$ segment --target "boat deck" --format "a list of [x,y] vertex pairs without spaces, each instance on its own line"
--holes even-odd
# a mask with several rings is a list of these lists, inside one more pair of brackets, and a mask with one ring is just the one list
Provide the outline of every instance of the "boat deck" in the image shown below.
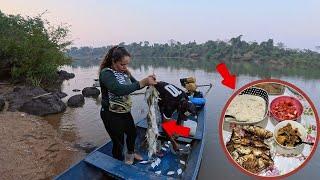
[[[99,151],[97,151],[98,153],[92,155],[87,157],[85,161],[93,165],[97,166],[101,160],[104,162],[108,161],[108,167],[102,168],[99,169],[106,170],[110,173],[118,176],[119,177],[123,177],[119,173],[119,168],[123,170],[126,176],[133,170],[137,172],[145,172],[144,176],[150,176],[148,177],[156,176],[159,178],[158,174],[166,176],[171,172],[170,177],[175,178],[179,178],[184,171],[186,166],[186,164],[190,151],[185,151],[184,153],[174,154],[170,149],[163,145],[163,149],[161,149],[162,157],[157,157],[153,159],[153,161],[146,162],[148,159],[147,151],[146,147],[140,146],[137,150],[143,158],[146,163],[140,163],[143,161],[135,161],[133,165],[136,168],[129,170],[131,169],[125,170],[128,168],[133,166],[126,165],[122,162],[112,158],[112,143],[107,143],[109,144]],[[117,164],[117,167],[109,167]],[[188,144],[181,144],[181,146],[185,146]],[[166,145],[171,145],[164,141]],[[154,163],[158,161],[158,165],[154,165],[157,163]],[[139,176],[141,177],[141,173]]]
[[[205,136],[204,132],[205,130],[205,122],[204,111],[198,114],[197,120],[198,122],[197,130],[195,136],[186,138],[178,137],[178,143],[183,150],[182,153],[173,153],[167,145],[171,146],[164,134],[161,127],[159,127],[160,131],[160,135],[158,139],[161,143],[161,150],[163,156],[154,158],[153,161],[143,164],[137,161],[132,165],[128,165],[112,157],[112,142],[110,141],[91,153],[83,160],[71,167],[59,176],[55,178],[61,180],[68,179],[103,179],[111,177],[118,179],[191,179],[195,180],[197,176],[201,161],[204,144],[203,139]],[[144,160],[148,160],[147,151],[147,147],[145,142],[146,120],[144,119],[137,123],[137,133],[136,150],[143,156]],[[158,159],[158,165],[154,164]]]

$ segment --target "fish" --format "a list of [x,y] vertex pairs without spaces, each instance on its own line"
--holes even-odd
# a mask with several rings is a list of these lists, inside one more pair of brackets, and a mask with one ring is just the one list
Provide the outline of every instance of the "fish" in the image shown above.
[[247,170],[253,173],[258,173],[274,164],[274,162],[271,156],[270,149],[269,145],[264,142],[264,140],[269,138],[272,133],[259,127],[250,126],[246,126],[241,129],[244,133],[243,135],[234,129],[233,128],[232,133],[230,139],[226,144],[226,148],[234,160],[241,166]]
[[146,164],[150,162],[148,161],[142,161],[138,163],[142,164]]
[[249,154],[244,156],[238,158],[238,159],[235,160],[242,166],[245,162],[254,161],[255,159],[253,154]]
[[253,146],[256,147],[261,148],[270,149],[269,145],[268,145],[262,141],[260,140],[261,141],[257,140],[254,140],[253,142]]
[[264,151],[259,148],[252,148],[252,154],[257,157],[262,156],[264,153]]
[[160,100],[159,93],[154,86],[149,86],[145,93],[145,97],[147,101],[148,107],[147,122],[147,126],[146,137],[148,148],[148,156],[149,160],[152,159],[153,155],[155,155],[157,151],[157,139],[159,135],[158,122],[160,122],[161,118],[158,102]]
[[245,125],[244,127],[243,125],[243,130],[244,130],[257,136],[261,138],[266,139],[273,137],[273,133],[272,132],[265,129],[261,127],[257,126],[255,126]]
[[235,158],[235,160],[239,158],[240,155],[239,154],[237,151],[233,151],[232,153],[231,151],[231,156],[232,156],[234,160]]
[[237,147],[237,151],[241,154],[243,154],[247,155],[251,153],[253,149],[251,147],[243,146],[239,145],[241,146]]

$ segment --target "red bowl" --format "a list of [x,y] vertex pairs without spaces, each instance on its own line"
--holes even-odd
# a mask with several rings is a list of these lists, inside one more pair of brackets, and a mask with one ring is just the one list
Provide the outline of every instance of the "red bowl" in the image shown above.
[[281,96],[276,98],[271,102],[270,107],[270,111],[271,115],[274,119],[278,121],[291,120],[299,120],[303,112],[303,107],[299,100],[293,97],[289,96]]

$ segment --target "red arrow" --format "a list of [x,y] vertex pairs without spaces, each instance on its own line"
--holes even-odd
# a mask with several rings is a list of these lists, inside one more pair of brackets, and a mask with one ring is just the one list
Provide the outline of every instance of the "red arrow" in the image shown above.
[[224,63],[221,63],[216,66],[216,68],[217,70],[223,78],[222,83],[223,84],[228,87],[232,89],[235,89],[236,85],[236,76],[234,75],[230,75],[229,71],[227,67]]
[[180,135],[181,136],[188,137],[190,133],[190,128],[182,126],[177,125],[175,120],[172,120],[162,123],[162,127],[166,133],[170,136],[172,136],[174,134]]

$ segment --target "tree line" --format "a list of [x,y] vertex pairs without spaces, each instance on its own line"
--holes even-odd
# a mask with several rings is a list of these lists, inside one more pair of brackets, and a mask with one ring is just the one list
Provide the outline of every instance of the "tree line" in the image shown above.
[[[315,66],[320,67],[320,53],[306,49],[294,49],[286,48],[283,43],[274,43],[273,39],[269,39],[260,43],[256,42],[247,42],[241,39],[242,35],[232,38],[228,41],[219,41],[221,40],[214,41],[210,40],[204,43],[191,42],[183,44],[178,41],[170,40],[170,43],[160,44],[156,43],[152,44],[147,41],[136,43],[136,42],[129,44],[121,43],[118,45],[126,47],[133,57],[146,58],[173,58],[178,60],[180,59],[203,60],[212,61],[219,60],[217,61],[249,62],[253,62],[257,63],[262,62],[282,66]],[[111,46],[95,47],[95,48],[86,46],[84,47],[72,47],[67,51],[68,55],[75,59],[74,64],[81,64],[80,60],[85,64],[87,63],[98,64]]]

